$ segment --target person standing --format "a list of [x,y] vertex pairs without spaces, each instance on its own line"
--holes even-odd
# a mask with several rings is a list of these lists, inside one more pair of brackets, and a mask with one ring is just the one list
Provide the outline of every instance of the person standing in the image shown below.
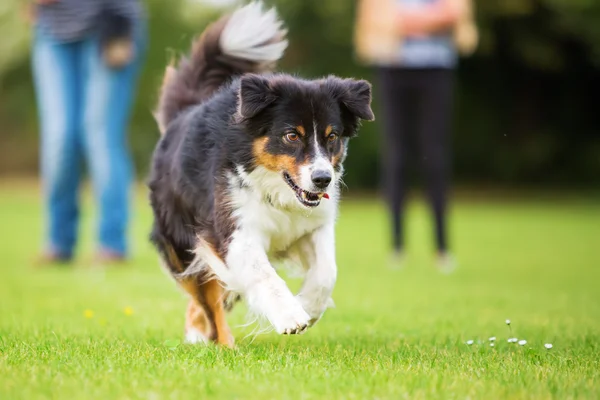
[[132,177],[132,167],[127,146],[127,128],[146,37],[142,5],[139,0],[35,0],[32,5],[34,20],[34,36],[32,54],[32,66],[41,132],[41,172],[46,213],[46,245],[40,261],[44,263],[65,262],[72,260],[76,244],[79,216],[79,191],[82,175],[81,164],[83,158],[87,162],[98,210],[98,257],[100,262],[117,262],[126,260],[128,250],[126,237],[129,214],[129,194]]
[[413,136],[418,146],[420,164],[426,183],[428,196],[433,211],[435,230],[435,241],[438,254],[438,266],[444,271],[449,271],[455,266],[448,247],[446,220],[450,174],[450,152],[454,70],[457,65],[458,53],[468,54],[475,50],[478,37],[472,17],[472,5],[470,0],[364,0],[359,4],[356,34],[356,47],[358,56],[364,61],[376,67],[382,105],[383,127],[383,184],[392,219],[393,245],[396,263],[402,259],[404,243],[403,230],[403,221],[406,186],[404,172],[409,151],[407,145],[409,136]]

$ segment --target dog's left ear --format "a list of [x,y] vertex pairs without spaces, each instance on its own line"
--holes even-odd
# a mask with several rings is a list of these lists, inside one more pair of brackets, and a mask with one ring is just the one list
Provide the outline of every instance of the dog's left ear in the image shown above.
[[370,83],[365,80],[343,79],[335,77],[328,77],[324,83],[326,90],[344,106],[354,117],[368,121],[374,121],[375,118],[371,108],[372,92]]
[[242,118],[247,119],[253,118],[266,108],[278,98],[271,87],[269,80],[264,76],[253,74],[246,74],[241,78],[238,99],[238,112]]

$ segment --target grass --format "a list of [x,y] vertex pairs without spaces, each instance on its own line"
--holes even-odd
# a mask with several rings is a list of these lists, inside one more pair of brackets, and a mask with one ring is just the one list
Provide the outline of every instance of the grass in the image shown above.
[[[245,320],[243,306],[230,316],[239,347],[234,350],[181,344],[185,299],[159,268],[155,254],[146,240],[151,217],[142,192],[138,197],[132,233],[134,257],[128,268],[105,269],[89,266],[93,247],[92,208],[87,200],[84,215],[82,248],[76,266],[41,270],[31,268],[42,231],[39,192],[25,186],[0,186],[0,255],[0,399],[72,398],[100,399],[271,398],[381,399],[418,398],[596,398],[600,397],[600,203],[580,198],[496,201],[457,199],[452,212],[452,237],[460,267],[452,276],[439,275],[433,267],[429,214],[419,202],[410,208],[407,231],[409,253],[406,268],[397,272],[387,268],[387,222],[382,204],[369,200],[347,200],[343,205],[338,226],[339,281],[334,296],[337,308],[328,311],[322,321],[303,336],[251,335],[253,327],[239,327]],[[528,339],[527,346],[510,345],[505,340],[511,336]],[[497,336],[496,348],[490,347],[486,338]],[[503,322],[510,317],[514,336]],[[553,343],[552,351],[544,350],[544,343]],[[476,341],[471,347],[464,344],[469,338]]]

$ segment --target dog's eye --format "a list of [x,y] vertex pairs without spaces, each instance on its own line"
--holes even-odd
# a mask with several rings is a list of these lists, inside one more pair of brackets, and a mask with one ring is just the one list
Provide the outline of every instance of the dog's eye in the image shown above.
[[327,137],[328,141],[330,142],[334,142],[336,139],[337,141],[338,135],[335,133],[330,133]]
[[290,142],[296,142],[300,139],[299,134],[291,132],[293,133],[288,133],[285,135],[285,139]]

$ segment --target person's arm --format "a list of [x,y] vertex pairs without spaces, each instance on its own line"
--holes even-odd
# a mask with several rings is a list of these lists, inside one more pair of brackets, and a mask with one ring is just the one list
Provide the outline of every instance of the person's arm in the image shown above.
[[467,6],[467,0],[440,0],[439,2],[429,5],[414,7],[403,7],[399,10],[398,17],[398,24],[401,28],[404,35],[409,36],[426,36],[450,29],[457,23]]
[[23,15],[25,20],[30,24],[34,24],[37,18],[37,13],[36,6],[41,5],[41,6],[53,4],[58,2],[60,0],[29,0],[24,2],[23,9]]

